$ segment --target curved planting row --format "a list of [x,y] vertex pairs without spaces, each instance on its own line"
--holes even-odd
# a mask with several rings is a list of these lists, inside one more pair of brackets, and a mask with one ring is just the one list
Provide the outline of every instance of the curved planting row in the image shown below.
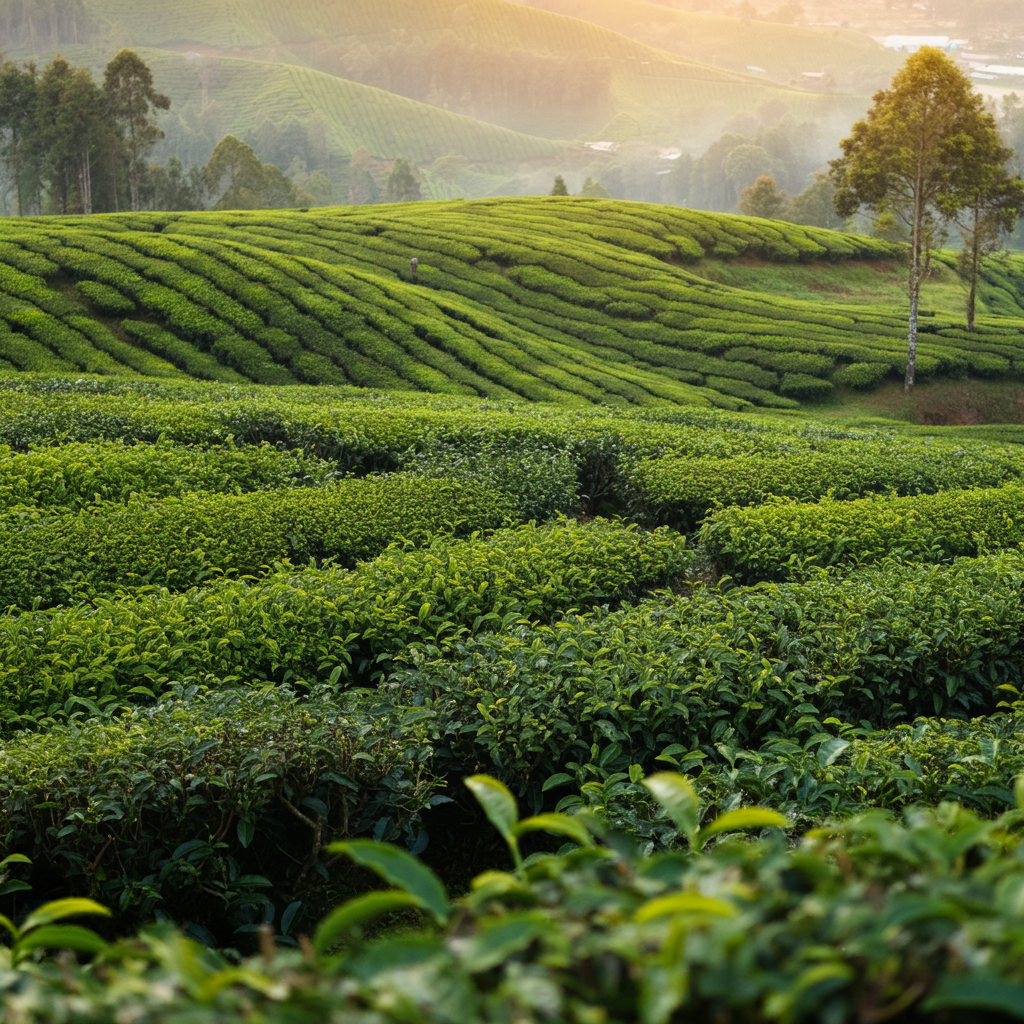
[[[226,381],[333,383],[578,405],[597,403],[791,407],[830,394],[834,386],[870,387],[903,363],[904,323],[890,311],[864,306],[829,313],[812,304],[718,286],[685,270],[688,261],[744,256],[777,261],[897,259],[899,250],[888,243],[804,227],[636,204],[545,197],[294,212],[135,215],[70,221],[20,218],[6,237],[0,284],[0,323],[14,340],[1,354],[16,369],[188,375]],[[1022,354],[1013,332],[986,318],[972,336],[945,318],[923,319],[918,371],[1011,375]]]
[[824,566],[870,562],[894,554],[916,562],[931,562],[957,556],[973,556],[990,551],[1019,547],[1024,541],[1024,486],[1009,484],[1002,487],[900,497],[875,497],[849,501],[822,500],[816,503],[776,502],[749,508],[733,507],[712,514],[699,531],[701,547],[723,572],[745,582],[783,579],[806,566]]
[[256,445],[181,446],[165,440],[152,444],[126,444],[122,441],[73,442],[40,448],[20,454],[0,449],[0,506],[32,506],[75,510],[97,502],[123,502],[134,496],[160,498],[200,491],[234,493],[297,486],[323,486],[334,472],[333,464],[292,451],[281,451],[264,442]]
[[467,532],[501,526],[510,517],[511,503],[499,492],[473,482],[398,476],[341,481],[322,488],[296,488],[240,494],[195,494],[154,500],[132,499],[125,503],[103,503],[65,514],[46,514],[38,510],[14,511],[0,520],[0,607],[46,607],[121,587],[148,584],[184,589],[216,575],[254,575],[280,560],[331,560],[346,566],[377,554],[397,538],[436,532]]
[[641,532],[614,522],[598,521],[585,525],[565,521],[545,526],[526,526],[462,540],[440,537],[423,549],[397,547],[351,570],[278,568],[257,582],[219,579],[179,594],[163,591],[42,612],[28,612],[0,619],[0,689],[7,726],[74,709],[72,698],[131,700],[142,686],[152,695],[177,681],[223,687],[236,683],[286,682],[312,684],[332,676],[363,684],[417,640],[446,649],[465,636],[525,621],[545,622],[567,610],[638,597],[649,589],[671,584],[685,572],[688,562],[684,539],[667,531]]
[[[819,448],[764,449],[757,453],[721,458],[668,455],[640,462],[628,475],[632,510],[650,522],[666,523],[684,531],[696,528],[710,511],[725,506],[756,506],[778,497],[808,502],[827,497],[840,502],[872,494],[905,496],[976,487],[992,487],[1024,477],[1024,453],[1013,449],[978,448],[973,450],[957,442],[924,444],[880,438],[829,442]],[[704,535],[716,556],[721,552],[714,529]],[[788,514],[778,508],[761,513],[768,517]],[[855,522],[858,513],[851,508],[848,522]],[[826,532],[833,524],[822,522]]]
[[[923,715],[966,716],[993,712],[1008,687],[1021,687],[1021,608],[1017,595],[1024,580],[1024,560],[1018,552],[938,566],[911,566],[892,562],[839,579],[823,572],[802,583],[769,584],[723,592],[696,588],[688,597],[648,602],[610,614],[595,612],[521,630],[470,637],[456,646],[453,656],[413,657],[412,665],[388,677],[407,706],[429,710],[428,735],[437,743],[458,727],[459,741],[443,755],[456,765],[489,764],[507,780],[531,791],[570,762],[587,765],[593,744],[617,743],[631,763],[649,764],[665,750],[692,769],[722,748],[755,748],[769,739],[826,740],[837,726],[878,731]],[[365,709],[381,701],[368,694],[359,704]]]

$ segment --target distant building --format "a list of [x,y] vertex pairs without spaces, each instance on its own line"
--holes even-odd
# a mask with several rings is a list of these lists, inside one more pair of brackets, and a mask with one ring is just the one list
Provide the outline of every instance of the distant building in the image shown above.
[[900,52],[912,53],[923,47],[933,47],[947,51],[955,51],[963,41],[959,40],[954,40],[947,36],[926,36],[890,35],[883,40],[883,46]]
[[993,78],[1003,76],[1016,77],[1020,77],[1024,76],[1024,66],[1016,66],[985,64],[977,64],[971,63],[972,77],[987,78]]

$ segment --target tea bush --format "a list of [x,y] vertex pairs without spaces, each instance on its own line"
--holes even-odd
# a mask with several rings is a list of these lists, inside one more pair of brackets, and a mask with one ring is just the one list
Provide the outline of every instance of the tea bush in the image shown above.
[[[900,822],[871,814],[807,836],[795,847],[770,837],[756,841],[718,840],[711,849],[645,856],[624,841],[596,845],[584,821],[557,814],[521,819],[513,797],[491,778],[476,776],[466,780],[517,860],[513,871],[487,870],[476,877],[468,894],[453,902],[438,876],[394,846],[356,841],[337,843],[332,849],[378,874],[390,888],[350,900],[327,916],[300,950],[275,950],[269,926],[260,955],[238,965],[200,948],[167,926],[144,931],[133,943],[92,943],[94,965],[25,960],[4,974],[6,1012],[19,1024],[61,1019],[71,1024],[129,1016],[143,1024],[175,1018],[220,1019],[276,1024],[351,1020],[423,1024],[470,1020],[487,1022],[609,1019],[650,1024],[730,1017],[752,1022],[850,1022],[884,1018],[898,1022],[1017,1019],[1024,991],[1019,962],[1020,915],[1011,897],[1023,886],[1018,809],[987,823],[955,804],[909,814]],[[646,781],[678,828],[700,837],[777,825],[786,820],[754,807],[722,816],[698,833],[692,789],[680,777],[661,774]],[[519,839],[543,830],[571,840],[562,851],[521,860]],[[420,923],[368,939],[363,930],[396,909],[419,916]],[[68,935],[60,945],[85,946],[82,934]]]
[[160,497],[198,491],[239,492],[297,486],[322,486],[330,479],[335,467],[326,461],[306,457],[299,451],[281,452],[264,443],[250,446],[229,445],[204,448],[178,446],[167,442],[131,445],[118,442],[81,442],[36,449],[28,453],[9,455],[0,462],[0,506],[27,505],[75,510],[96,502],[124,502],[134,495]]
[[0,523],[0,607],[47,607],[122,587],[149,584],[185,589],[218,574],[247,576],[260,573],[283,558],[300,562],[329,559],[347,567],[377,554],[396,538],[440,531],[468,532],[502,526],[511,516],[511,507],[499,492],[474,483],[398,476],[339,481],[323,488],[297,488],[241,494],[196,494],[158,499],[134,497],[123,503],[103,503],[62,515],[11,511]]
[[536,799],[542,781],[571,761],[585,762],[594,744],[618,743],[630,762],[647,766],[671,744],[683,752],[726,746],[753,751],[771,739],[829,739],[844,722],[867,730],[886,729],[923,715],[966,716],[993,712],[1001,697],[1001,687],[1020,687],[1020,612],[1016,594],[1024,576],[1019,553],[940,566],[887,564],[843,577],[820,571],[803,583],[768,584],[719,592],[697,588],[687,597],[646,602],[614,613],[595,611],[544,625],[526,625],[462,640],[449,652],[413,647],[403,660],[409,665],[391,673],[379,699],[390,706],[423,708],[423,727],[459,770],[480,764]]
[[721,571],[744,581],[784,579],[800,566],[822,566],[868,562],[896,552],[914,561],[932,561],[1019,546],[1024,540],[1024,490],[1014,483],[1002,487],[903,497],[874,497],[844,502],[824,499],[816,503],[777,502],[750,508],[731,507],[711,514],[700,529],[700,545]]
[[913,444],[880,438],[870,440],[826,443],[818,449],[775,450],[724,458],[666,456],[639,462],[627,478],[633,512],[649,522],[665,522],[678,529],[693,530],[715,506],[756,505],[769,501],[772,496],[811,501],[827,497],[844,501],[872,494],[912,495],[976,487],[991,487],[1020,479],[1024,468],[1016,453],[1006,449],[970,450],[954,444]]
[[178,687],[149,709],[127,708],[117,717],[82,717],[40,733],[8,738],[0,752],[0,849],[33,857],[35,878],[66,892],[86,893],[116,907],[120,928],[161,916],[192,922],[193,933],[225,945],[234,931],[261,919],[264,906],[285,906],[322,882],[324,842],[349,835],[399,836],[430,803],[440,784],[395,741],[382,738],[370,721],[344,715],[328,688],[302,699],[286,688],[221,690],[201,695]]
[[416,640],[448,649],[461,638],[523,621],[548,622],[560,612],[635,599],[652,589],[676,584],[688,573],[689,557],[683,538],[664,530],[647,532],[604,520],[583,525],[565,521],[544,526],[529,525],[459,540],[438,536],[423,548],[401,545],[352,570],[281,567],[257,582],[219,579],[180,594],[159,591],[54,610],[0,618],[0,706],[5,730],[74,712],[77,699],[147,700],[179,680],[215,687],[246,683],[312,684],[333,677],[352,685],[368,685]]

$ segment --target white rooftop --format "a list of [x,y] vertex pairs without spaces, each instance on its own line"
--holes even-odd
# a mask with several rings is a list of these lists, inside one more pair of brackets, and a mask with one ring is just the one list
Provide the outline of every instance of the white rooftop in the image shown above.
[[889,35],[883,41],[883,45],[887,48],[902,51],[913,52],[922,47],[928,46],[945,50],[956,48],[957,43],[948,36],[924,36],[902,35]]

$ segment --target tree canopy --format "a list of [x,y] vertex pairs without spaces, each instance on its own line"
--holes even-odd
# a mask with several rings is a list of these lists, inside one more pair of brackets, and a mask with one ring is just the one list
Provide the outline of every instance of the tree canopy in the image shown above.
[[926,267],[925,253],[937,222],[967,208],[985,182],[997,174],[1010,155],[1001,140],[993,117],[985,108],[983,98],[973,91],[970,81],[949,56],[935,48],[923,47],[909,57],[888,88],[877,93],[865,118],[853,124],[850,136],[841,142],[842,156],[831,162],[831,178],[836,187],[835,206],[839,215],[850,216],[863,205],[878,214],[890,216],[903,226],[910,241],[908,354],[905,381],[907,391],[914,385],[919,294]]
[[109,103],[109,111],[122,142],[127,165],[132,211],[140,210],[140,182],[144,158],[164,135],[154,120],[154,111],[170,109],[169,97],[156,92],[150,68],[131,50],[121,49],[107,65],[104,72],[103,91]]

